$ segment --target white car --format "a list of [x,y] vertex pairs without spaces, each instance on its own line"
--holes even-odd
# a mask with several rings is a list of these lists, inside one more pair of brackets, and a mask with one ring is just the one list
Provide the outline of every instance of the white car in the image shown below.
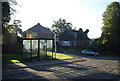
[[84,49],[83,51],[82,49],[82,54],[85,55],[93,55],[98,56],[100,54],[98,52],[94,52],[94,51],[88,49]]

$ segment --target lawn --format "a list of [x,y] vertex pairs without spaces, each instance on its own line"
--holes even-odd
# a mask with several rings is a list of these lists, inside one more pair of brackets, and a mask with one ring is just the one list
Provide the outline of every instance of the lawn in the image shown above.
[[16,54],[2,54],[2,63],[5,64],[16,62],[21,62],[22,61],[22,57],[20,55]]
[[[63,60],[70,59],[74,59],[74,57],[64,54],[60,53],[55,53],[57,54],[53,53],[53,57],[54,59]],[[47,52],[47,56],[48,56],[52,57],[52,52]]]
[[[22,58],[23,57],[17,54],[2,54],[2,63],[5,64],[14,63],[18,62],[16,63],[25,62],[29,62],[29,61]],[[52,58],[52,52],[51,52],[44,52],[40,54],[40,57],[46,57],[46,53],[47,53],[47,59],[49,60],[63,60],[70,59],[74,59],[74,57],[60,53],[55,53],[57,54],[53,53],[53,59]],[[32,54],[35,55],[37,54]]]
[[82,50],[83,49],[74,49],[70,48],[64,49],[65,48],[60,48],[59,47],[58,52],[71,53],[76,54],[80,54]]

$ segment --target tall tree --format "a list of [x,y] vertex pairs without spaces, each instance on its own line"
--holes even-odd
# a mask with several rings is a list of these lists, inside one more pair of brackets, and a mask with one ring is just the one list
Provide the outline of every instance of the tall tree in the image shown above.
[[102,34],[100,39],[100,43],[104,45],[106,48],[104,49],[108,49],[110,51],[115,51],[113,52],[119,51],[119,42],[120,40],[118,36],[119,36],[120,32],[120,3],[118,2],[113,2],[107,6],[106,10],[103,15],[103,22],[104,26],[102,28]]
[[58,21],[54,21],[54,24],[52,24],[52,28],[57,32],[64,32],[66,30],[71,30],[72,28],[72,24],[68,22],[64,19],[59,18],[59,20]]
[[21,25],[21,21],[19,20],[14,20],[13,22],[15,29],[16,34],[17,32],[21,34],[23,34],[23,31],[20,29]]
[[18,23],[14,23],[11,25],[9,25],[9,23],[11,19],[11,15],[13,15],[16,10],[10,7],[12,6],[9,5],[13,4],[11,5],[18,5],[16,1],[17,0],[11,0],[8,2],[2,2],[2,33],[3,43],[11,42],[8,40],[12,39],[12,38],[11,34],[15,34],[17,28],[18,29],[19,29],[20,32],[20,29],[17,24],[20,24]]
[[7,29],[7,26],[11,18],[10,15],[11,17],[12,13],[13,15],[16,10],[12,8],[11,8],[10,4],[17,5],[18,5],[16,1],[17,0],[11,0],[8,2],[2,2],[2,25],[3,31],[6,27]]
[[9,2],[2,2],[2,29],[4,30],[3,34],[5,31],[6,27],[10,20],[10,6]]

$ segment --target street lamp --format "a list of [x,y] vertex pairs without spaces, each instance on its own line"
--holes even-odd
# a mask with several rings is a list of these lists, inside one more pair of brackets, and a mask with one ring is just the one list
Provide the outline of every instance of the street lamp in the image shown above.
[[57,32],[53,31],[54,38],[54,42],[55,50],[55,59],[56,57],[57,47],[56,40],[56,36]]

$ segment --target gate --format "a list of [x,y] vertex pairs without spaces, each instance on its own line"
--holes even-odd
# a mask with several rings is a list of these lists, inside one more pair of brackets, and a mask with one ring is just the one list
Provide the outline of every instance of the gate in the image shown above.
[[24,59],[37,60],[35,59],[40,60],[47,60],[49,58],[53,59],[53,42],[54,44],[53,39],[37,39],[31,38],[33,39],[24,38],[23,41],[23,57]]

